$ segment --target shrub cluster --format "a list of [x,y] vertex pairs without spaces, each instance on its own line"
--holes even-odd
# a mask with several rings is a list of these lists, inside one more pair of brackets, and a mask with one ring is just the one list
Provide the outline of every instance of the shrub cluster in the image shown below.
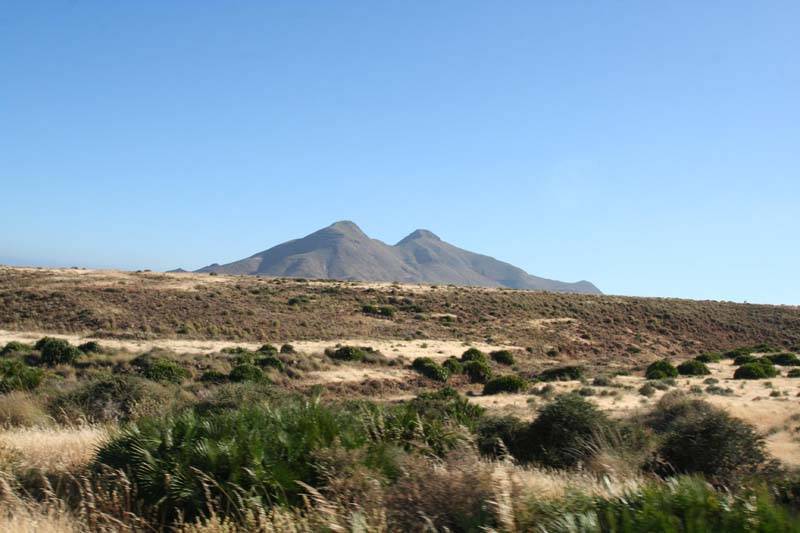
[[786,353],[781,353],[766,355],[765,358],[771,361],[773,364],[783,366],[800,366],[800,359],[796,354],[792,353],[784,352]]
[[545,369],[535,376],[539,381],[562,381],[579,380],[584,377],[584,369],[580,366],[563,366],[560,367]]
[[257,366],[250,363],[242,363],[233,367],[230,372],[228,378],[233,382],[259,382],[265,379],[262,370]]
[[131,361],[131,365],[136,368],[142,376],[153,381],[179,384],[192,375],[176,362],[166,358],[154,356],[151,354],[144,354]]
[[777,370],[769,359],[764,358],[760,358],[753,362],[741,365],[734,373],[733,379],[762,379],[775,377],[779,374]]
[[508,350],[499,350],[497,351],[492,351],[490,354],[491,359],[499,364],[507,365],[509,366],[515,364],[515,360],[513,354]]
[[32,347],[29,345],[21,342],[15,341],[9,341],[3,348],[0,352],[0,356],[7,356],[13,354],[26,354],[32,352]]
[[704,375],[708,375],[711,373],[705,363],[704,363],[695,359],[693,360],[688,360],[678,365],[677,370],[680,375],[695,376]]
[[30,390],[34,389],[40,385],[44,377],[44,373],[42,369],[28,366],[24,362],[14,359],[2,359],[0,362],[0,393],[3,393],[15,390]]
[[362,312],[365,314],[383,317],[390,318],[394,316],[396,312],[395,308],[390,306],[377,306],[368,304],[362,307]]
[[718,352],[706,352],[695,357],[695,361],[696,360],[703,363],[715,363],[720,362],[722,358],[722,354]]
[[491,395],[501,393],[515,393],[523,391],[527,388],[528,383],[526,380],[519,376],[511,374],[496,377],[486,382],[483,389],[483,395]]
[[72,345],[66,340],[49,337],[44,337],[35,343],[35,349],[40,352],[40,363],[50,366],[55,366],[61,364],[73,364],[82,354],[80,350]]
[[448,370],[428,357],[417,357],[412,363],[412,368],[427,378],[437,381],[443,382],[447,381],[449,374]]
[[478,359],[472,359],[474,360],[469,360],[463,363],[463,373],[468,376],[470,383],[486,383],[492,376],[492,370],[490,365],[486,360]]
[[673,378],[679,376],[678,371],[668,360],[664,359],[652,363],[645,369],[645,377],[649,380],[656,380],[668,378]]
[[462,353],[461,360],[462,362],[477,361],[488,362],[486,354],[478,349],[473,347],[469,349]]

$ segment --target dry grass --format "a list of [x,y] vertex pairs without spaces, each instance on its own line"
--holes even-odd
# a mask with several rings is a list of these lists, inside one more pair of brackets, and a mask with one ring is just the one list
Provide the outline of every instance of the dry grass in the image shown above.
[[10,428],[0,431],[0,445],[18,459],[16,467],[25,470],[36,470],[47,473],[62,472],[78,472],[92,460],[96,447],[108,437],[107,429],[97,426],[70,427],[53,427]]

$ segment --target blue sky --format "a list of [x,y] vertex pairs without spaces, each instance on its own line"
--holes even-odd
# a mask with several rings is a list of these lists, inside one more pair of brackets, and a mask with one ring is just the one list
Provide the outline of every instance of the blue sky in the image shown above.
[[190,268],[237,259],[343,219],[353,219],[370,235],[392,244],[416,228],[427,228],[454,244],[508,261],[534,274],[565,280],[590,279],[607,293],[800,304],[800,97],[800,2],[458,2],[91,2],[3,2],[0,15],[0,263],[159,269]]

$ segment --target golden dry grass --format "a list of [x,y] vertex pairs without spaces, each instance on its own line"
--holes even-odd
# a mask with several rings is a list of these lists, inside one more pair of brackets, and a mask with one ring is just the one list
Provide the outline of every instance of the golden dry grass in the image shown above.
[[90,462],[98,445],[109,436],[105,428],[97,426],[82,426],[80,427],[47,427],[11,428],[0,431],[0,445],[17,459],[17,467],[27,470],[32,469],[44,472],[74,472],[79,470]]

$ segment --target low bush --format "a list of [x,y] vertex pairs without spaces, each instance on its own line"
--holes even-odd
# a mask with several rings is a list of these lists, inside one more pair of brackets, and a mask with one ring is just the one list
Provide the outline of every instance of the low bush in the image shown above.
[[610,387],[614,385],[614,382],[612,378],[607,376],[596,376],[592,381],[592,386],[605,387]]
[[0,393],[18,390],[19,391],[27,391],[32,390],[39,386],[44,378],[44,373],[42,369],[26,365],[24,362],[14,359],[4,359],[0,361]]
[[800,366],[800,359],[795,353],[780,353],[768,355],[765,356],[766,359],[770,360],[773,364],[783,366]]
[[691,376],[708,375],[711,373],[705,363],[697,360],[687,360],[677,366],[678,373],[681,375]]
[[580,366],[564,366],[553,368],[545,369],[535,376],[539,381],[562,381],[579,380],[584,377],[584,369]]
[[458,359],[454,357],[450,357],[441,364],[452,375],[459,374],[463,373],[463,365]]
[[758,362],[759,358],[755,356],[748,353],[749,354],[745,354],[737,355],[734,359],[733,364],[737,366]]
[[463,362],[474,361],[478,361],[487,362],[488,360],[486,354],[478,349],[473,347],[469,349],[462,353],[461,360]]
[[176,362],[166,358],[154,356],[148,353],[140,356],[131,361],[131,365],[137,369],[142,376],[153,381],[178,384],[190,377],[190,373]]
[[373,348],[366,347],[346,346],[342,346],[336,349],[326,349],[325,353],[329,357],[336,360],[347,361],[363,361],[367,353],[374,352]]
[[715,352],[706,352],[695,357],[695,360],[704,363],[715,363],[720,362],[722,358],[722,354]]
[[664,359],[652,363],[645,369],[645,377],[650,380],[657,380],[667,378],[673,378],[679,376],[678,371],[668,360]]
[[85,354],[96,353],[102,353],[103,349],[101,345],[97,342],[93,341],[89,341],[78,346],[78,349]]
[[760,359],[755,362],[745,364],[740,366],[734,373],[733,379],[763,379],[775,377],[780,374],[778,372],[769,360],[765,359]]
[[428,357],[418,357],[412,363],[412,368],[427,378],[437,381],[445,382],[449,376],[448,370]]
[[473,360],[469,360],[463,364],[463,373],[468,376],[470,383],[486,383],[492,376],[492,372],[491,367],[488,362],[484,360],[475,359]]
[[0,356],[6,356],[14,354],[26,354],[32,352],[32,347],[29,345],[21,342],[15,341],[9,341],[3,348],[0,352]]
[[500,458],[510,454],[513,456],[518,450],[518,440],[520,436],[527,427],[527,423],[513,416],[494,417],[485,417],[478,426],[476,434],[476,444],[480,453],[493,458]]
[[230,372],[228,378],[233,382],[258,382],[264,380],[263,370],[257,366],[247,363],[243,363],[234,367]]
[[222,372],[214,370],[209,370],[202,373],[199,379],[201,382],[217,384],[224,383],[228,381],[228,375]]
[[639,394],[643,396],[649,397],[653,396],[656,392],[656,388],[650,383],[644,383],[638,390]]
[[67,340],[45,337],[37,342],[35,347],[40,353],[40,363],[51,366],[62,364],[73,364],[82,354],[77,348],[71,345]]
[[258,353],[268,355],[275,355],[278,353],[278,349],[273,345],[268,343],[263,345],[257,350]]
[[293,345],[289,344],[283,344],[280,349],[280,353],[283,354],[294,354],[297,352],[296,351]]
[[510,351],[506,350],[500,350],[496,351],[492,351],[490,354],[491,359],[499,364],[507,365],[509,366],[515,364],[515,360],[513,355]]
[[501,393],[515,393],[523,391],[527,388],[528,382],[520,376],[514,375],[513,374],[496,377],[486,382],[483,389],[483,395],[491,395]]
[[285,368],[285,364],[278,358],[272,355],[260,358],[257,361],[258,366],[262,368],[273,368],[279,371],[283,371]]
[[396,312],[395,308],[390,306],[386,306],[364,305],[362,308],[362,312],[365,314],[383,317],[390,318],[394,316]]
[[800,369],[794,368],[795,369],[790,369],[787,374],[787,377],[792,378],[796,378],[800,377]]

